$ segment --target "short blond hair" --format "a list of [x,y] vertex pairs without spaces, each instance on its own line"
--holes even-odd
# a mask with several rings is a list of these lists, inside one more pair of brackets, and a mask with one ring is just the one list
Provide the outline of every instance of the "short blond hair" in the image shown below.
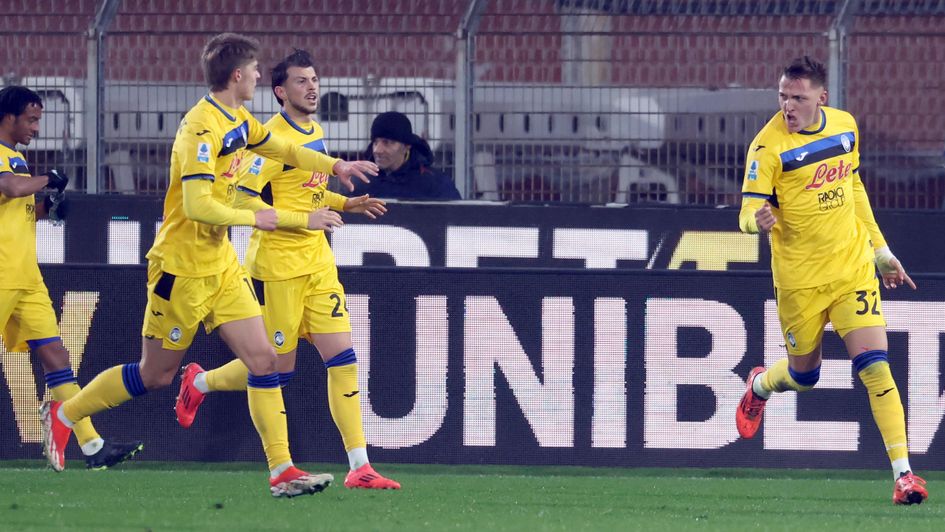
[[227,88],[231,76],[234,71],[257,59],[260,48],[260,42],[253,38],[233,33],[223,33],[215,36],[205,45],[201,57],[206,83],[212,91],[221,91]]

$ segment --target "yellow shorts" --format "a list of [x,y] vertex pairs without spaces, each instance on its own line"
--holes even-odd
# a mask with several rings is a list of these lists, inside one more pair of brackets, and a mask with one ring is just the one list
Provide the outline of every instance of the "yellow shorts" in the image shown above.
[[29,352],[27,341],[59,337],[60,333],[57,318],[45,285],[41,284],[31,289],[0,289],[0,329],[3,335],[3,342],[7,350],[11,352]]
[[338,279],[337,269],[333,266],[323,271],[282,281],[264,281],[253,279],[256,293],[260,295],[259,300],[269,339],[278,354],[284,354],[296,349],[299,337],[305,337],[309,334],[322,334],[344,332],[350,332],[351,328],[343,286]]
[[851,275],[817,287],[802,289],[776,291],[778,313],[788,353],[794,355],[803,355],[812,352],[821,342],[825,326],[829,320],[842,338],[850,331],[870,326],[885,326],[878,283],[874,264],[868,261]]
[[261,312],[249,278],[235,257],[224,272],[212,276],[192,278],[180,277],[161,271],[159,264],[150,261],[148,268],[148,302],[145,312],[142,335],[147,338],[161,338],[164,349],[181,350],[188,348],[192,342],[198,326],[202,321],[208,334],[219,325],[233,321],[259,316]]

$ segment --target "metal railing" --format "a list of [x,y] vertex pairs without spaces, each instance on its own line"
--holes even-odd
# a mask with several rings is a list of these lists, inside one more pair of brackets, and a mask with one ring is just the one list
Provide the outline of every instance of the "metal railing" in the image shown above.
[[67,165],[80,189],[102,193],[161,194],[166,186],[169,151],[179,118],[204,92],[199,65],[199,49],[212,34],[233,29],[261,39],[264,75],[251,109],[263,122],[278,109],[268,83],[268,69],[295,46],[310,50],[318,60],[322,94],[319,116],[331,151],[346,157],[359,156],[367,146],[373,116],[389,109],[405,112],[434,149],[435,165],[453,175],[465,198],[510,201],[622,203],[738,204],[746,145],[777,109],[775,87],[781,67],[792,58],[806,53],[830,65],[830,103],[854,112],[861,129],[862,172],[875,206],[942,210],[945,204],[945,173],[942,156],[945,132],[943,53],[945,46],[945,1],[679,0],[395,0],[389,13],[371,13],[381,4],[364,0],[348,2],[254,0],[242,2],[236,13],[221,16],[200,2],[168,3],[77,0],[66,3],[67,18],[44,12],[20,15],[0,28],[0,56],[5,84],[19,82],[41,90],[47,102],[42,135],[27,152],[35,168]]

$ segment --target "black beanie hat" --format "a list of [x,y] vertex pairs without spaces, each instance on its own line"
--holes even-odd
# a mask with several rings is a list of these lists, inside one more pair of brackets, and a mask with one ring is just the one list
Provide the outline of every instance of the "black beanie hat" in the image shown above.
[[420,138],[412,132],[412,126],[407,116],[402,113],[393,111],[379,114],[374,120],[371,127],[371,140],[372,142],[378,138],[383,138],[393,140],[408,145],[413,146],[419,144]]

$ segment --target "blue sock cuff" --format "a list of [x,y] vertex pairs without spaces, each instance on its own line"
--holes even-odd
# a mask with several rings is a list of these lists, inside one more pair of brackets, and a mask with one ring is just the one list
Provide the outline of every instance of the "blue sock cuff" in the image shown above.
[[852,361],[853,366],[857,373],[862,371],[871,365],[880,362],[888,362],[887,350],[873,350],[864,352],[854,358]]
[[28,347],[32,350],[34,350],[42,346],[58,341],[60,341],[60,336],[33,340],[27,340]]
[[126,364],[122,366],[122,377],[123,383],[126,389],[132,397],[137,397],[143,395],[147,392],[140,375],[139,363],[134,363],[130,364]]
[[70,366],[63,369],[51,372],[45,374],[45,381],[47,386],[51,389],[64,384],[77,382],[76,378]]
[[349,348],[323,363],[326,368],[335,367],[353,364],[357,362],[356,355],[353,348]]
[[797,372],[789,367],[788,370],[791,377],[796,383],[802,386],[814,386],[819,381],[821,366],[817,366],[816,368],[806,372]]
[[275,372],[270,374],[258,376],[257,375],[249,374],[248,379],[248,386],[254,388],[278,388],[280,385],[279,373]]
[[296,372],[292,371],[291,372],[279,373],[279,383],[281,387],[285,387],[293,377]]

